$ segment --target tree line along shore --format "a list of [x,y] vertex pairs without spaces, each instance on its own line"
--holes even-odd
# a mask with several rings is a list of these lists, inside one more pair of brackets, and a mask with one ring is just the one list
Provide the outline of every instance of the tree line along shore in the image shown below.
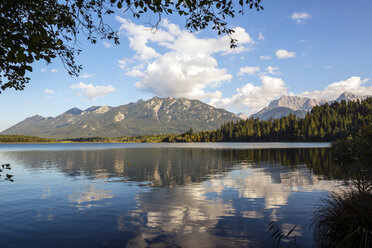
[[314,107],[304,118],[299,118],[292,114],[278,119],[263,120],[251,118],[244,120],[226,122],[218,129],[211,131],[194,131],[192,127],[186,132],[182,134],[167,134],[136,136],[114,137],[86,137],[70,139],[57,139],[20,135],[0,135],[0,143],[57,143],[80,142],[103,143],[133,143],[138,142],[147,143],[170,142],[329,142],[352,137],[362,130],[369,132],[372,128],[372,98],[367,98],[366,100],[353,102],[341,101]]

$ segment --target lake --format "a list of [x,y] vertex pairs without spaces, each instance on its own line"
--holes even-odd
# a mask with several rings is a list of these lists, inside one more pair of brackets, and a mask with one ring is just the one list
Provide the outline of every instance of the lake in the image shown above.
[[14,182],[6,181],[3,174],[0,180],[0,246],[8,248],[15,247],[229,247],[268,247],[275,246],[267,231],[267,225],[274,220],[284,231],[288,231],[294,226],[298,246],[307,247],[313,246],[310,219],[315,208],[329,192],[343,186],[344,175],[332,159],[328,143],[214,143],[200,144],[0,144],[0,163],[10,163],[12,169],[6,172],[14,175]]

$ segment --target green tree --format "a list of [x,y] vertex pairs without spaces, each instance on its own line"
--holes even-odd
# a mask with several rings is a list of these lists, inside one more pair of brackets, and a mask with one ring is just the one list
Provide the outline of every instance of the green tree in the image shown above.
[[230,36],[232,48],[236,47],[236,40],[229,35],[235,31],[227,26],[226,18],[232,18],[238,13],[243,14],[246,8],[262,10],[262,0],[202,0],[116,0],[7,0],[0,2],[0,92],[10,87],[21,91],[30,80],[26,73],[32,71],[32,62],[42,60],[50,64],[54,58],[58,56],[70,75],[78,76],[82,66],[75,63],[75,59],[81,50],[77,44],[80,34],[86,35],[87,39],[94,43],[99,39],[113,39],[115,43],[119,43],[117,32],[105,23],[104,17],[121,11],[130,14],[139,19],[143,14],[148,12],[158,15],[158,21],[152,25],[155,29],[159,23],[162,15],[173,14],[185,17],[186,21],[185,26],[191,31],[203,30],[210,25],[220,34],[225,34]]
[[[294,115],[290,115],[279,119],[264,121],[257,119],[250,118],[245,120],[238,121],[235,123],[231,121],[221,125],[221,128],[213,131],[208,131],[207,135],[203,132],[201,141],[206,142],[210,141],[215,142],[264,141],[333,141],[341,138],[345,138],[358,132],[367,126],[372,122],[372,98],[368,98],[361,102],[350,102],[340,104],[336,102],[330,105],[326,104],[316,108],[306,115],[305,118],[298,118]],[[192,135],[197,136],[198,132]]]

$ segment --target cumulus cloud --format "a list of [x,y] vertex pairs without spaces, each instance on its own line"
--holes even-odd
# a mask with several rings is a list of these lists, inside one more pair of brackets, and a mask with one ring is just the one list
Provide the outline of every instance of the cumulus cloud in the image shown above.
[[57,71],[58,73],[58,69],[51,69],[50,72],[56,73]]
[[260,71],[260,68],[259,67],[255,67],[245,66],[246,67],[241,67],[238,73],[236,74],[239,76],[241,76],[245,74],[251,75],[255,74],[255,73]]
[[277,67],[269,66],[265,68],[265,71],[270,74],[275,75],[273,74],[277,74],[279,73],[278,71],[279,67]]
[[329,100],[334,100],[345,91],[350,92],[357,95],[363,96],[368,95],[372,95],[372,86],[364,86],[370,79],[361,79],[360,77],[354,76],[342,81],[335,82],[328,85],[325,89],[321,90],[317,90],[309,92],[309,91],[302,92],[301,95],[313,98]]
[[[249,83],[237,89],[235,94],[230,97],[224,98],[215,98],[211,99],[210,104],[215,105],[213,106],[224,108],[235,107],[240,109],[247,114],[252,114],[257,112],[266,106],[271,101],[279,98],[284,95],[293,95],[293,93],[289,92],[288,88],[282,79],[261,74],[261,80],[262,84],[257,86],[252,83]],[[354,76],[342,81],[335,82],[330,84],[322,90],[309,91],[305,91],[297,95],[318,99],[329,100],[334,100],[346,91],[361,96],[372,95],[372,86],[369,82],[369,79],[362,79],[359,77]],[[273,73],[277,73],[277,67],[268,66],[265,70],[269,73],[271,69]]]
[[91,100],[95,100],[99,97],[103,97],[110,93],[114,92],[116,91],[114,87],[110,85],[106,86],[95,85],[91,84],[86,84],[82,82],[79,82],[81,83],[71,85],[70,88],[74,90],[78,90],[81,92],[76,92],[75,96],[76,95],[83,95],[87,98]]
[[238,47],[234,49],[230,49],[230,38],[227,36],[220,36],[217,38],[208,38],[202,39],[198,38],[193,34],[189,32],[184,30],[180,35],[176,36],[174,42],[170,43],[165,43],[166,47],[170,49],[175,51],[179,51],[183,53],[192,54],[199,53],[206,54],[223,53],[221,54],[240,53],[249,50],[249,47],[245,46],[247,44],[253,44],[254,42],[248,33],[242,27],[238,27],[234,29],[235,32],[230,36],[237,40]]
[[94,76],[92,74],[84,73],[80,75],[79,78],[90,78]]
[[285,83],[282,79],[268,76],[261,76],[260,79],[262,84],[260,86],[256,86],[252,83],[248,83],[242,87],[237,89],[235,94],[231,98],[212,99],[211,104],[218,107],[237,107],[245,110],[247,114],[252,114],[258,111],[267,105],[270,101],[278,98],[283,95],[288,94],[288,90]]
[[296,56],[295,52],[288,52],[290,51],[283,49],[279,49],[281,50],[277,50],[275,54],[277,58],[282,59],[290,58],[294,58]]
[[[226,36],[219,36],[216,38],[200,38],[186,30],[182,30],[178,25],[171,23],[164,19],[155,33],[145,26],[135,24],[128,20],[117,16],[116,19],[121,23],[120,32],[128,37],[130,43],[130,47],[136,52],[134,59],[147,64],[143,69],[128,66],[127,61],[119,61],[119,67],[127,70],[126,75],[140,77],[140,80],[135,85],[138,89],[161,96],[188,97],[201,100],[213,97],[219,96],[220,92],[210,89],[223,82],[227,82],[232,79],[232,75],[228,74],[226,70],[218,67],[217,61],[213,56],[218,53],[222,55],[232,53],[236,54],[250,50],[254,41],[250,35],[241,27],[234,28],[234,32],[231,37],[238,40],[236,49],[230,49],[230,37]],[[161,53],[155,49],[165,49],[165,52]]]
[[48,71],[47,70],[47,68],[43,68],[39,71],[44,72]]
[[131,48],[136,52],[135,58],[142,60],[150,60],[162,56],[153,48],[148,44],[153,43],[168,48],[175,51],[181,51],[184,53],[202,53],[211,54],[219,52],[230,53],[239,53],[250,49],[245,45],[254,43],[254,41],[244,28],[239,27],[233,28],[234,32],[231,37],[238,40],[238,47],[235,49],[230,49],[230,39],[227,35],[216,38],[199,39],[193,34],[185,30],[181,30],[179,26],[172,23],[166,20],[162,20],[160,27],[154,33],[150,28],[140,25],[138,25],[122,17],[116,16],[116,20],[121,23],[120,32],[128,36]]
[[121,34],[124,34],[128,36],[131,48],[136,52],[135,59],[147,60],[151,59],[161,56],[157,51],[153,48],[147,45],[151,42],[161,43],[170,42],[174,40],[174,35],[162,29],[158,29],[155,34],[151,29],[142,25],[138,25],[122,17],[116,16],[116,20],[122,24],[119,29]]
[[125,75],[133,77],[139,77],[143,76],[143,74],[140,70],[134,69],[130,70],[125,73]]
[[215,86],[219,83],[231,80],[232,75],[228,74],[225,69],[218,69],[216,59],[211,56],[203,54],[180,54],[176,52],[169,52],[166,53],[156,60],[148,65],[140,81],[135,84],[138,89],[155,94],[156,95],[166,97],[164,96],[185,97],[195,99],[206,99],[212,97],[220,97],[221,93],[217,91],[211,92],[204,91],[209,86]]
[[127,66],[129,62],[130,61],[126,58],[122,58],[124,59],[118,60],[118,67],[122,69],[125,69]]
[[294,12],[291,17],[291,19],[297,22],[297,23],[301,23],[305,20],[310,18],[310,15],[308,13],[304,12]]
[[270,56],[260,56],[260,59],[263,60],[270,60],[273,58]]
[[103,41],[102,43],[105,48],[111,48],[112,46],[112,44],[106,41]]

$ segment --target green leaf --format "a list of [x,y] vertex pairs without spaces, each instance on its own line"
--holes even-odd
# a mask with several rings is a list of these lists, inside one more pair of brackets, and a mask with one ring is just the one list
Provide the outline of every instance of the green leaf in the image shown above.
[[22,52],[18,52],[16,58],[18,63],[19,62],[20,63],[25,61],[26,59],[26,55]]

